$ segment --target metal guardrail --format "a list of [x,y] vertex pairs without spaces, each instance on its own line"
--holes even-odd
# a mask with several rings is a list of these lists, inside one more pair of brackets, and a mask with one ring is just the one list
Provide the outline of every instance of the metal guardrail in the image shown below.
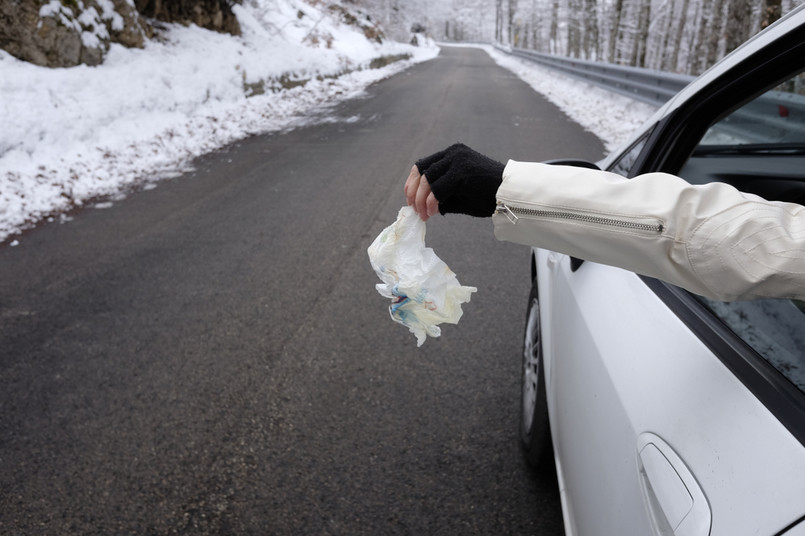
[[555,56],[526,49],[516,48],[509,49],[497,46],[498,49],[511,54],[560,71],[566,74],[606,88],[643,102],[657,106],[662,105],[694,79],[693,76],[632,67],[623,66],[600,62]]
[[742,143],[779,143],[802,144],[805,139],[805,95],[778,91],[770,91],[750,102],[718,123],[718,131],[728,135]]
[[[693,80],[693,76],[550,55],[520,48],[506,48],[495,44],[499,50],[559,71],[576,78],[655,106],[661,106]],[[712,134],[721,135],[723,143],[802,143],[805,138],[805,95],[779,91],[769,91],[745,105],[718,123]],[[719,143],[716,139],[710,143]]]

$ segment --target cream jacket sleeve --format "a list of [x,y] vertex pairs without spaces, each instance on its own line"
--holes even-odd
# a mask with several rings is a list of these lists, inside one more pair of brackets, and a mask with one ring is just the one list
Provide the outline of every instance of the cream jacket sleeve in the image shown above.
[[769,297],[805,300],[805,207],[793,203],[770,202],[722,183],[692,185],[677,177],[661,173],[649,173],[628,180],[611,173],[581,168],[509,161],[504,171],[503,181],[497,193],[498,207],[493,219],[497,239],[530,245],[621,268],[660,279],[714,299],[728,301]]

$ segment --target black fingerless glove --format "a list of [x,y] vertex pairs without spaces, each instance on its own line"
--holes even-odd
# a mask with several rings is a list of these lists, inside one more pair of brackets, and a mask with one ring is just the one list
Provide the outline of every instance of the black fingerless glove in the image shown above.
[[471,149],[465,145],[457,143],[444,150],[416,161],[416,166],[421,174],[428,180],[431,190],[439,203],[439,209],[442,214],[459,213],[480,217],[491,217],[496,207],[496,194],[502,180],[504,165]]

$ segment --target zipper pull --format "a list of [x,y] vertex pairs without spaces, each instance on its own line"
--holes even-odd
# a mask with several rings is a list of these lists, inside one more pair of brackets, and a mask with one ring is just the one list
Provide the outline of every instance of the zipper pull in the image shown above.
[[509,220],[512,224],[516,224],[519,219],[517,215],[504,203],[499,203],[496,208],[497,213],[505,215]]

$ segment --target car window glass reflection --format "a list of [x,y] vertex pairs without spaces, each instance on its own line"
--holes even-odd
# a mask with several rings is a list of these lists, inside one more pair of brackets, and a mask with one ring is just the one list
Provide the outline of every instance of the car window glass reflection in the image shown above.
[[784,151],[787,145],[791,145],[791,150],[805,146],[805,73],[800,73],[743,106],[712,126],[706,133],[699,144],[699,152],[712,152],[722,150],[735,152],[742,151],[762,150],[765,146],[768,150]]
[[803,392],[805,392],[805,315],[801,309],[802,303],[789,300],[765,300],[734,302],[720,302],[703,297],[699,297],[725,324]]

